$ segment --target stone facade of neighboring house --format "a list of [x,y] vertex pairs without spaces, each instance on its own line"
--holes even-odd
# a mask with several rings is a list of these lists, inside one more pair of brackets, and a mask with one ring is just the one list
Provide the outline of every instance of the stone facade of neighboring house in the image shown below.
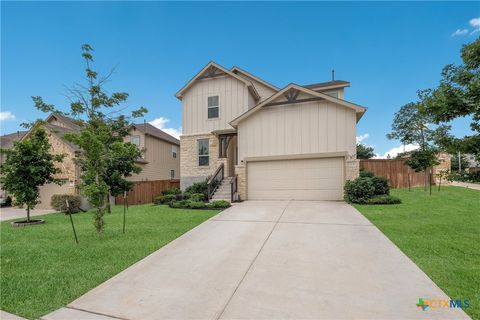
[[[125,141],[137,144],[144,152],[143,157],[138,159],[137,163],[142,169],[142,173],[128,178],[132,181],[144,181],[178,179],[180,175],[180,161],[179,140],[171,136],[159,129],[148,124],[135,124],[130,130],[130,135],[125,138]],[[37,208],[51,209],[50,203],[51,197],[55,194],[79,194],[80,173],[80,168],[75,162],[75,158],[81,153],[78,147],[64,139],[64,134],[72,132],[79,132],[82,124],[68,117],[57,114],[52,114],[47,118],[42,126],[47,132],[52,154],[64,154],[63,162],[57,164],[61,171],[57,176],[63,183],[60,185],[53,183],[40,187],[40,202],[37,206]],[[88,209],[88,202],[82,198],[82,209]],[[24,139],[28,137],[28,131],[22,138]]]

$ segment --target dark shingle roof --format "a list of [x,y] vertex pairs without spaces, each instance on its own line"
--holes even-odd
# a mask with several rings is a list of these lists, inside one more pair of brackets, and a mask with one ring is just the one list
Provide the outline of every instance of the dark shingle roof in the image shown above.
[[148,123],[144,124],[143,123],[141,124],[134,124],[133,127],[145,134],[148,134],[155,137],[160,139],[171,143],[176,145],[180,145],[180,141],[172,136],[152,125]]
[[16,141],[21,140],[23,137],[28,131],[17,131],[17,132],[9,134],[4,135],[0,137],[1,148],[4,149],[9,149],[13,147],[13,143]]
[[350,85],[350,82],[342,80],[333,80],[335,81],[331,81],[304,85],[302,86],[309,89],[313,88],[317,88],[333,86],[342,85],[346,86]]

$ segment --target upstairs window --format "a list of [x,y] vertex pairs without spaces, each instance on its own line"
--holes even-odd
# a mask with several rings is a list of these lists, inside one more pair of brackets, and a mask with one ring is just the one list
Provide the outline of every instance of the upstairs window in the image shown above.
[[172,156],[173,158],[177,158],[177,153],[178,151],[177,146],[173,145],[172,146]]
[[135,146],[140,146],[140,137],[139,135],[135,135],[130,137],[131,143],[137,145]]
[[207,139],[200,139],[202,140],[198,140],[198,165],[201,166],[208,166],[209,164],[209,140]]
[[210,96],[212,97],[208,97],[208,119],[217,118],[219,117],[219,96]]

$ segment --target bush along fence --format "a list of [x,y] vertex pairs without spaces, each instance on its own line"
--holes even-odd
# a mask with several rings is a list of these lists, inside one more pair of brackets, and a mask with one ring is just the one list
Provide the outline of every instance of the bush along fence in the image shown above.
[[346,201],[350,203],[367,204],[397,204],[402,202],[399,198],[391,196],[388,182],[386,178],[374,175],[373,173],[364,170],[360,172],[360,176],[354,180],[347,181],[344,187],[344,197]]
[[[148,181],[134,182],[133,188],[128,192],[127,197],[127,201],[128,205],[132,205],[152,203],[154,202],[156,197],[162,194],[163,191],[169,189],[174,188],[178,188],[180,184],[180,180],[156,180],[154,181]],[[123,194],[115,198],[115,204],[123,205],[124,201],[124,198]]]

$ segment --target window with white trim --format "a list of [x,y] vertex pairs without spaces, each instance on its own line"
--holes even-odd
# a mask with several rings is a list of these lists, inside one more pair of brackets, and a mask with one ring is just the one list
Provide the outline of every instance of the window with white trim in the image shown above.
[[172,156],[173,158],[177,158],[177,155],[178,149],[176,145],[172,145]]
[[135,146],[140,146],[140,136],[138,135],[134,135],[130,137],[130,139],[131,143],[137,145]]
[[175,170],[171,170],[171,179],[175,179]]
[[219,96],[212,96],[208,97],[208,119],[218,118],[219,116]]
[[209,139],[200,139],[202,140],[198,140],[198,165],[201,166],[208,166],[209,164]]

